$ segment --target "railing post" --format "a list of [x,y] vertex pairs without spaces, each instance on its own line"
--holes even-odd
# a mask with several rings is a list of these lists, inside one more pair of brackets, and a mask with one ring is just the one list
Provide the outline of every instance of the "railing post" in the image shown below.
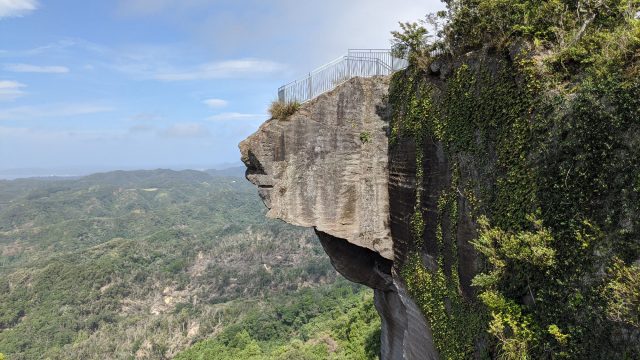
[[280,87],[278,90],[278,98],[279,102],[285,102],[285,91],[284,87]]
[[311,99],[313,98],[312,89],[312,75],[313,74],[309,73],[308,82],[308,95],[307,100]]

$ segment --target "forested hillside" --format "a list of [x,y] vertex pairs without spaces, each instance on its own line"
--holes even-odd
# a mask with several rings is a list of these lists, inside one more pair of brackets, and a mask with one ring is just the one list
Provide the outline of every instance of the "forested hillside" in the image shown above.
[[[181,358],[196,358],[197,351],[211,346],[237,348],[239,339],[230,344],[228,338],[254,337],[266,349],[273,349],[278,343],[283,354],[290,349],[313,347],[316,354],[345,353],[350,338],[334,339],[329,318],[321,316],[330,309],[358,322],[358,330],[366,332],[353,342],[362,343],[372,333],[369,348],[375,349],[379,324],[369,293],[360,288],[340,282],[311,230],[298,228],[264,218],[265,210],[253,188],[242,178],[211,172],[157,170],[98,174],[76,179],[25,179],[0,182],[0,346],[0,351],[10,359],[98,359],[169,358],[201,339],[215,338],[183,354]],[[329,329],[313,345],[303,343],[315,336],[318,326]],[[300,338],[296,343],[287,344],[292,336]],[[364,354],[364,345],[358,345],[358,350]]]

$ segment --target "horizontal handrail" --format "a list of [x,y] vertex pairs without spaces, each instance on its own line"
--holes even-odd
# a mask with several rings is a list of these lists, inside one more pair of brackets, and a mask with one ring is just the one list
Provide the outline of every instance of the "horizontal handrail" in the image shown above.
[[407,67],[407,60],[394,57],[389,49],[349,49],[346,54],[312,71],[306,76],[282,86],[278,90],[278,99],[282,102],[296,102],[303,103],[331,90],[348,80],[355,77],[367,77],[387,75]]

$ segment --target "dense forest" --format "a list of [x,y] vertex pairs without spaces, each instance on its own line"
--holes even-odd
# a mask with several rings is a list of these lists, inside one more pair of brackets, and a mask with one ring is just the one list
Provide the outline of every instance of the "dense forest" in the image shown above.
[[305,354],[326,357],[330,354],[340,358],[374,358],[378,345],[379,323],[370,292],[339,280],[312,231],[264,218],[265,210],[253,187],[234,173],[156,170],[106,173],[72,179],[58,178],[0,181],[0,351],[9,359],[134,359],[160,359],[172,357],[199,341],[205,340],[177,357],[183,359],[198,359],[213,351],[235,359],[243,353],[286,355],[298,359]]

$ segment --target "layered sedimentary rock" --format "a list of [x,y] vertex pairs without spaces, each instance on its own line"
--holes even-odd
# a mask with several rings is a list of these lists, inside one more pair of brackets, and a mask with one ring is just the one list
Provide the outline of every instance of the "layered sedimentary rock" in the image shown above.
[[372,287],[375,292],[375,305],[382,318],[381,359],[437,359],[438,355],[432,340],[431,331],[420,310],[408,295],[394,268],[394,257],[389,208],[393,202],[389,198],[388,123],[387,97],[390,78],[378,77],[368,79],[356,78],[305,104],[294,114],[285,120],[271,119],[264,123],[258,131],[240,144],[242,158],[247,166],[247,178],[258,186],[260,195],[269,209],[267,216],[301,226],[314,227],[335,268],[348,279]]
[[526,44],[515,43],[506,52],[488,48],[453,57],[448,54],[396,73],[392,78],[354,79],[306,104],[288,120],[270,120],[241,146],[249,180],[258,185],[271,215],[297,225],[314,226],[336,269],[349,279],[369,286],[375,290],[375,303],[382,320],[382,359],[496,358],[501,356],[543,358],[568,355],[572,358],[639,358],[640,350],[637,260],[640,256],[640,149],[638,61],[623,70],[578,73],[570,90],[556,78],[540,81],[547,70]]
[[263,124],[257,132],[240,144],[243,160],[248,167],[247,178],[259,187],[259,192],[269,210],[267,216],[300,226],[314,227],[319,231],[371,250],[388,259],[392,259],[392,244],[388,222],[389,218],[387,180],[387,144],[384,96],[388,90],[388,79],[380,78],[369,80],[355,78],[333,91],[304,104],[300,110],[285,120],[272,119]]

